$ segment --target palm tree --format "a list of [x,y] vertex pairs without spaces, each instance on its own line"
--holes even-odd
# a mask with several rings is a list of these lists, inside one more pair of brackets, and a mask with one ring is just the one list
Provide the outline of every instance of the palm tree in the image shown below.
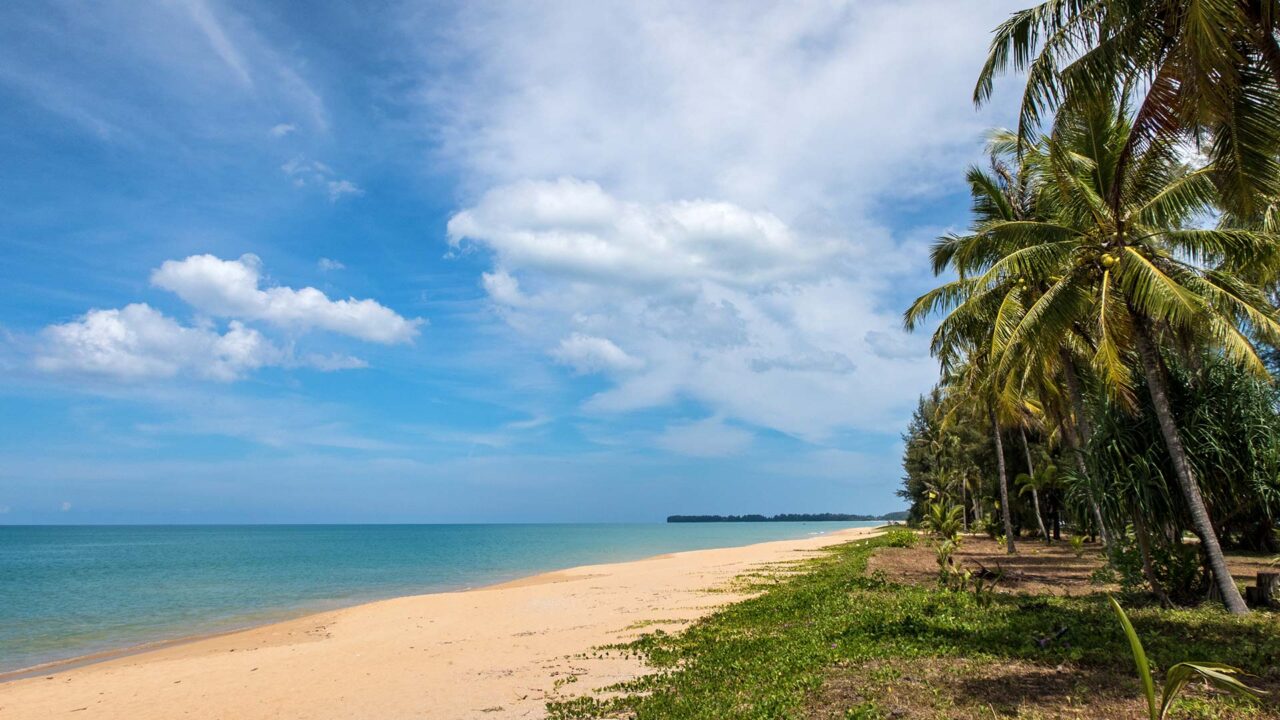
[[1207,346],[1262,375],[1267,374],[1251,338],[1280,338],[1276,310],[1261,289],[1243,279],[1241,267],[1275,268],[1280,246],[1275,236],[1259,230],[1208,229],[1191,226],[1191,220],[1212,211],[1217,196],[1212,165],[1194,171],[1181,162],[1171,143],[1152,142],[1133,155],[1128,108],[1115,103],[1095,104],[1059,115],[1053,134],[1028,151],[1045,177],[1045,192],[1052,196],[1053,218],[988,223],[958,269],[972,277],[966,290],[968,298],[952,314],[998,287],[1013,295],[1022,291],[1008,288],[1008,278],[1030,278],[1047,288],[1030,302],[1003,303],[1010,316],[999,321],[1008,328],[1001,353],[1004,366],[1020,358],[1058,354],[1079,335],[1090,339],[1092,373],[1109,394],[1132,404],[1134,364],[1143,375],[1179,485],[1223,601],[1232,612],[1248,612],[1229,572],[1171,408],[1161,345]]
[[[924,318],[939,308],[954,304],[963,297],[972,300],[948,316],[934,334],[931,350],[942,361],[945,385],[956,408],[966,401],[990,424],[996,459],[1001,512],[1009,554],[1016,552],[1009,497],[1007,472],[1002,434],[1003,418],[1016,417],[1018,410],[1008,404],[1001,406],[1001,387],[1008,379],[994,372],[1008,327],[1005,319],[1011,316],[1006,305],[1021,281],[1011,277],[975,297],[973,280],[962,272],[961,277],[919,298],[903,316],[907,330],[914,330]],[[941,246],[957,249],[956,255],[965,255],[964,247],[981,234],[985,226],[994,222],[1019,222],[1033,215],[1036,203],[1035,190],[1030,170],[1006,162],[1017,140],[1010,133],[995,133],[991,140],[990,169],[970,168],[967,177],[970,187],[975,219],[975,235],[951,236],[940,241]],[[954,259],[951,255],[944,258],[934,253],[935,274],[943,272]]]
[[1033,464],[1032,455],[1026,437],[1025,429],[1019,428],[1020,435],[1029,472],[1020,474],[1015,479],[1015,483],[1019,488],[1019,494],[1030,494],[1037,524],[1042,537],[1047,544],[1051,544],[1051,539],[1043,519],[1039,497],[1039,492],[1056,474],[1056,467],[1050,464],[1043,465],[1038,472]]
[[1280,28],[1280,4],[1272,0],[1049,0],[1014,14],[997,28],[973,96],[979,106],[990,99],[995,76],[1009,68],[1028,72],[1019,121],[1019,137],[1029,142],[1044,117],[1059,105],[1071,112],[1114,94],[1120,88],[1145,87],[1146,91],[1118,160],[1122,168],[1149,143],[1178,137],[1207,148],[1225,205],[1244,218],[1258,215],[1280,192],[1280,168],[1276,154],[1280,144],[1280,48],[1275,37]]
[[1052,544],[1052,539],[1042,518],[1039,497],[1040,492],[1053,486],[1056,482],[1057,468],[1051,464],[1046,464],[1031,473],[1021,473],[1015,479],[1015,483],[1018,487],[1020,495],[1031,495],[1038,524],[1043,538],[1047,544]]
[[[947,435],[949,419],[944,415],[939,422],[939,434],[929,441],[930,449],[937,462],[936,479],[933,490],[940,495],[949,497],[952,487],[959,486],[962,530],[968,533],[968,520],[966,506],[967,478],[964,472],[956,465],[961,461],[957,447],[958,439],[953,435]],[[940,406],[940,411],[946,406]]]
[[966,339],[942,349],[944,369],[944,386],[955,408],[963,408],[975,414],[985,414],[991,430],[996,460],[1000,505],[1006,541],[1006,551],[1010,554],[1016,553],[1016,548],[1009,501],[1009,484],[1003,445],[1002,428],[996,403],[996,385],[989,369],[994,363],[989,348]]

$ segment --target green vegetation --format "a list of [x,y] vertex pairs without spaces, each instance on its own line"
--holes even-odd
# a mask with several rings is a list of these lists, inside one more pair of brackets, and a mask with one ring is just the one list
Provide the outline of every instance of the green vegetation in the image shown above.
[[868,515],[829,513],[791,513],[768,516],[756,514],[740,515],[672,515],[667,517],[666,523],[748,522],[816,522],[839,521],[898,521],[907,519],[906,511],[875,515]]
[[[1225,563],[1223,545],[1275,551],[1280,475],[1280,402],[1268,372],[1280,356],[1280,71],[1280,8],[1273,2],[1165,0],[1146,2],[1051,0],[1016,14],[998,29],[974,96],[980,104],[989,98],[994,77],[1009,68],[1028,73],[1018,129],[991,134],[988,165],[968,171],[973,220],[968,232],[941,237],[932,248],[933,271],[947,279],[914,302],[903,317],[908,330],[940,317],[931,346],[943,369],[939,387],[922,401],[907,434],[905,497],[912,503],[911,518],[921,521],[933,502],[962,507],[963,521],[1003,536],[1012,554],[1024,529],[1051,542],[1065,524],[1099,539],[1116,565],[1135,547],[1146,586],[1165,605],[1215,595],[1234,614],[1248,609]],[[1182,572],[1188,530],[1207,583]],[[1021,469],[1017,484],[1027,493],[1009,493],[1009,463]],[[1020,453],[1006,448],[1016,436]]]
[[[556,719],[614,717],[659,718],[758,718],[762,720],[806,716],[816,693],[838,673],[847,672],[874,684],[903,682],[891,665],[882,673],[862,669],[910,658],[914,671],[963,658],[1001,665],[1017,661],[1055,674],[1092,673],[1129,678],[1128,643],[1105,596],[1047,598],[950,591],[930,586],[900,585],[866,572],[868,557],[878,549],[913,546],[919,540],[900,530],[884,536],[831,548],[823,557],[802,564],[803,573],[758,581],[759,596],[730,606],[676,634],[656,632],[627,645],[605,649],[599,652],[640,657],[653,667],[654,674],[613,688],[604,695],[548,704],[549,716]],[[1168,611],[1148,608],[1134,610],[1134,624],[1147,640],[1147,651],[1157,667],[1168,667],[1185,657],[1220,657],[1256,674],[1274,666],[1280,656],[1280,639],[1271,623],[1260,617],[1237,618],[1209,609]],[[1248,701],[1228,697],[1187,701],[1200,709],[1194,717],[1248,717]],[[839,708],[847,717],[888,718],[890,709],[877,705],[874,694]]]
[[[991,97],[995,77],[1010,68],[1028,76],[1017,129],[992,132],[987,165],[968,170],[973,222],[966,232],[938,238],[930,260],[941,285],[919,297],[903,315],[908,330],[934,323],[931,348],[941,365],[941,381],[920,402],[904,437],[904,487],[909,521],[933,530],[939,581],[908,586],[865,571],[876,548],[909,549],[921,539],[900,532],[834,549],[799,573],[753,578],[760,593],[672,636],[657,632],[611,652],[640,655],[656,673],[613,689],[614,695],[550,704],[551,717],[782,718],[826,713],[841,677],[855,686],[840,716],[868,719],[900,714],[878,704],[879,694],[906,687],[932,717],[998,717],[992,700],[1010,686],[1009,673],[1046,681],[1077,676],[1063,698],[1084,698],[1090,718],[1131,712],[1131,695],[1104,709],[1095,699],[1098,688],[1125,675],[1127,654],[1136,661],[1151,717],[1238,718],[1265,715],[1224,664],[1176,662],[1185,657],[1220,657],[1256,674],[1277,666],[1280,644],[1273,617],[1249,612],[1226,563],[1225,547],[1276,552],[1280,486],[1280,394],[1271,377],[1280,359],[1280,8],[1273,0],[1050,0],[1016,14],[998,28],[973,96],[980,105]],[[984,531],[1015,555],[1025,534],[1053,545],[1066,527],[1078,567],[1094,567],[1100,545],[1108,564],[1092,573],[1097,581],[1118,582],[1137,607],[1131,618],[1106,596],[1014,596],[993,591],[1004,571],[962,566],[972,530]],[[1179,693],[1197,678],[1229,692],[1183,698]],[[977,715],[941,687],[978,698]],[[1038,549],[1062,564],[1073,564],[1054,547]],[[1202,601],[1218,598],[1230,614]]]
[[1233,676],[1241,672],[1238,668],[1220,663],[1202,662],[1180,662],[1168,669],[1163,689],[1157,697],[1157,688],[1144,647],[1129,618],[1121,606],[1113,597],[1109,599],[1121,623],[1130,646],[1148,706],[1150,720],[1163,720],[1167,718],[1177,696],[1192,680],[1201,679],[1216,688],[1240,696],[1252,698],[1260,696],[1260,692],[1247,686]]

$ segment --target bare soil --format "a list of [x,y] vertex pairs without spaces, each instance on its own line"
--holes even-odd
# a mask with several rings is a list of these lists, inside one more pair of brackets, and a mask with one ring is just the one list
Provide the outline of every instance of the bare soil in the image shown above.
[[[816,720],[990,720],[995,717],[1027,720],[1145,720],[1148,716],[1135,675],[1070,665],[1055,666],[1027,661],[938,657],[868,661],[836,667],[808,707],[807,716]],[[986,536],[967,535],[954,559],[968,570],[986,569],[1001,574],[997,592],[1068,596],[1116,590],[1115,586],[1091,582],[1092,575],[1104,565],[1100,546],[1087,543],[1079,556],[1066,541],[1050,545],[1028,540],[1020,541],[1015,556]],[[871,558],[867,572],[881,573],[891,581],[931,586],[937,583],[936,553],[928,542],[913,548],[884,548]],[[1280,710],[1272,700],[1250,705],[1210,701],[1210,690],[1193,687],[1171,716],[1180,720],[1280,720]],[[1228,560],[1234,575],[1242,582],[1252,582],[1257,572],[1275,570],[1266,557],[1234,556]],[[1280,688],[1272,677],[1261,683],[1274,696]]]
[[[1041,541],[1022,539],[1016,545],[1018,552],[1010,556],[1003,547],[985,535],[970,534],[964,537],[954,559],[961,566],[972,571],[984,569],[1003,574],[995,589],[1002,592],[1068,596],[1115,591],[1117,586],[1091,582],[1091,575],[1105,564],[1101,546],[1087,542],[1080,557],[1065,540],[1046,545]],[[881,572],[892,581],[911,584],[928,585],[935,583],[938,576],[936,553],[929,543],[923,542],[913,548],[884,548],[870,559],[867,572]],[[1280,572],[1280,567],[1271,564],[1271,557],[1233,554],[1228,557],[1228,565],[1238,582],[1252,584],[1258,572]]]
[[[996,661],[947,658],[866,662],[837,668],[810,705],[808,717],[817,720],[879,719],[908,720],[988,720],[1013,717],[1020,720],[1148,720],[1145,702],[1141,701],[1136,677],[1072,666],[1048,666],[1022,661]],[[1275,720],[1280,714],[1262,705],[1225,707],[1205,702],[1207,692],[1193,687],[1187,694],[1188,699],[1171,717],[1180,720]]]

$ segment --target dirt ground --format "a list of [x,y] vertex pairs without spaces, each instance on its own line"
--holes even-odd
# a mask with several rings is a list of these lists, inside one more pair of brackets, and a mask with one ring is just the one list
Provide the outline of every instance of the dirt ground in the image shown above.
[[[1074,666],[1055,666],[1008,659],[915,658],[871,661],[836,667],[809,706],[807,716],[816,720],[990,720],[995,717],[1028,720],[1147,720],[1145,702],[1140,701],[1136,675]],[[995,589],[1007,593],[1080,595],[1117,589],[1091,582],[1091,575],[1104,564],[1099,546],[1087,545],[1079,558],[1066,541],[1049,546],[1026,539],[1018,544],[1018,555],[1010,556],[989,537],[967,535],[955,559],[970,571],[984,567],[1003,576]],[[928,542],[913,548],[884,548],[871,558],[867,572],[880,572],[892,581],[933,586],[937,581],[936,553]],[[1190,702],[1171,717],[1211,720],[1280,720],[1280,712],[1272,701],[1250,707],[1224,707],[1207,701],[1207,691],[1192,689]],[[1257,572],[1274,570],[1266,558],[1234,557],[1229,561],[1233,572],[1241,582],[1252,582]]]
[[[996,587],[997,591],[1012,593],[1046,594],[1070,596],[1118,590],[1117,586],[1091,583],[1091,575],[1104,565],[1101,547],[1096,544],[1086,544],[1080,558],[1065,540],[1047,547],[1042,541],[1024,539],[1017,543],[1017,555],[1008,555],[1004,548],[985,535],[966,535],[954,557],[958,564],[972,572],[982,568],[1003,574]],[[935,551],[928,542],[923,542],[913,548],[884,548],[870,559],[867,572],[882,572],[889,579],[897,582],[928,585],[936,582],[938,570]],[[1239,583],[1253,584],[1257,573],[1280,571],[1267,557],[1233,555],[1228,558],[1229,567]]]
[[[1018,718],[1026,720],[1148,720],[1145,705],[1136,701],[1138,689],[1134,678],[1076,668],[1049,667],[1028,662],[1003,660],[998,662],[950,658],[866,662],[837,669],[812,704],[809,717],[818,720],[846,720],[850,718],[909,720],[990,720],[994,718]],[[878,714],[858,715],[856,709],[873,700]]]

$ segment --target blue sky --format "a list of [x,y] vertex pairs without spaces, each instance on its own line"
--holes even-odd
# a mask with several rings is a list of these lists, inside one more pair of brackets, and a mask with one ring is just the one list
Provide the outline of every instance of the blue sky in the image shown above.
[[0,498],[0,522],[304,522],[653,521],[670,514],[898,510],[900,435],[917,397],[936,377],[925,339],[899,331],[901,308],[929,284],[926,257],[929,240],[967,222],[962,169],[979,158],[984,129],[1008,122],[1011,95],[975,112],[968,98],[991,29],[1020,2],[924,0],[711,5],[680,3],[278,3],[199,0],[15,1],[0,6]]

